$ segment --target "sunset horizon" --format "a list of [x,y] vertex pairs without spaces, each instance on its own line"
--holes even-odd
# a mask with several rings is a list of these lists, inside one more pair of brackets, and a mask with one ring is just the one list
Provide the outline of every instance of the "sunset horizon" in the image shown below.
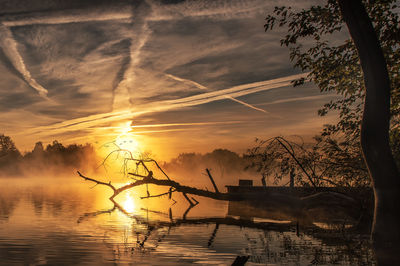
[[400,0],[281,0],[0,0],[0,265],[183,265],[400,265],[400,231],[398,215],[400,211],[400,128]]
[[[151,151],[161,159],[168,159],[182,152],[204,152],[217,148],[227,148],[241,153],[253,145],[254,138],[267,138],[275,136],[302,135],[309,139],[320,132],[323,124],[331,123],[335,119],[333,113],[326,117],[318,117],[317,112],[327,101],[338,97],[332,94],[321,94],[313,83],[294,88],[290,81],[306,76],[291,66],[286,47],[279,46],[280,31],[264,34],[262,23],[266,10],[273,8],[273,3],[252,0],[244,5],[215,5],[187,2],[171,5],[145,1],[133,6],[132,13],[121,7],[130,6],[122,1],[115,3],[115,9],[104,3],[92,9],[84,4],[62,8],[61,6],[41,11],[45,7],[39,2],[26,3],[24,8],[16,6],[3,15],[1,30],[5,35],[1,46],[3,50],[2,67],[3,85],[14,89],[2,92],[3,111],[0,115],[2,133],[11,136],[21,151],[30,151],[38,140],[50,144],[54,139],[66,144],[79,143],[103,144],[115,140],[129,123],[132,129],[126,134],[139,143],[142,151]],[[101,17],[89,15],[101,12]],[[195,45],[200,45],[198,49],[191,49]]]

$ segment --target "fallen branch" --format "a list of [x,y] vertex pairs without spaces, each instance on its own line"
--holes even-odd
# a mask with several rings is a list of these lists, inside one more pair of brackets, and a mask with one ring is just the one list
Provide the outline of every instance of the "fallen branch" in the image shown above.
[[[172,187],[174,188],[176,192],[206,197],[218,200],[229,200],[234,201],[243,200],[243,197],[240,195],[231,194],[227,193],[218,193],[183,185],[177,182],[172,180],[158,179],[153,177],[151,170],[148,176],[132,173],[128,173],[134,176],[143,178],[143,179],[135,181],[121,187],[117,188],[112,185],[111,182],[107,183],[88,177],[84,175],[78,171],[79,176],[86,180],[94,182],[97,184],[104,185],[110,187],[114,192],[110,199],[114,199],[117,195],[126,190],[139,186],[147,184],[155,184],[153,185]],[[193,202],[190,204],[194,204]]]
[[145,199],[152,198],[161,197],[167,195],[168,195],[173,192],[175,192],[175,190],[170,190],[170,191],[163,193],[155,195],[151,195],[143,197],[140,197],[140,199]]
[[115,195],[117,189],[111,184],[111,180],[109,183],[107,183],[91,178],[87,177],[82,174],[78,171],[77,172],[81,178],[82,177],[84,180],[88,180],[96,183],[97,184],[104,185],[110,187],[114,192]]
[[[110,198],[111,202],[120,193],[131,188],[143,185],[150,184],[169,187],[170,191],[154,196],[170,195],[174,192],[181,192],[192,208],[199,203],[193,197],[189,198],[188,194],[211,198],[212,199],[230,201],[241,201],[250,202],[250,206],[256,207],[253,213],[266,212],[280,216],[293,221],[302,221],[302,223],[310,223],[314,220],[313,216],[321,214],[324,217],[348,217],[352,219],[358,219],[361,209],[357,201],[348,196],[339,193],[327,192],[323,192],[305,197],[301,197],[285,193],[265,193],[261,195],[257,193],[219,193],[182,185],[174,180],[158,179],[153,177],[153,174],[150,170],[147,176],[131,173],[129,174],[142,178],[119,188],[114,187],[110,182],[108,183],[87,177],[79,172],[77,173],[86,180],[110,187],[114,193]],[[152,198],[151,194],[141,198]]]

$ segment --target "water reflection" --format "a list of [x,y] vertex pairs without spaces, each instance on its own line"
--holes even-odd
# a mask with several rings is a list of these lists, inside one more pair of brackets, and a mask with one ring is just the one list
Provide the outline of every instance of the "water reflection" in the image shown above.
[[0,222],[3,220],[7,220],[12,214],[19,201],[19,197],[16,195],[10,192],[11,191],[3,190],[5,191],[0,194]]
[[180,265],[195,264],[229,265],[239,256],[249,256],[247,265],[283,264],[290,265],[329,264],[352,265],[373,265],[374,261],[367,236],[361,235],[345,227],[325,229],[321,225],[308,227],[299,226],[296,222],[286,221],[276,222],[270,219],[259,219],[237,215],[228,215],[228,203],[204,199],[200,199],[200,204],[189,210],[185,199],[175,198],[177,204],[165,198],[154,200],[140,200],[137,191],[128,191],[118,196],[115,202],[108,201],[110,191],[99,187],[91,189],[88,185],[79,181],[75,182],[71,180],[35,180],[0,180],[0,251],[1,265],[20,264],[59,264],[100,265],[111,264]]
[[127,192],[125,196],[125,198],[122,204],[121,204],[123,209],[127,212],[129,213],[133,213],[136,207],[134,198],[131,194],[131,192]]

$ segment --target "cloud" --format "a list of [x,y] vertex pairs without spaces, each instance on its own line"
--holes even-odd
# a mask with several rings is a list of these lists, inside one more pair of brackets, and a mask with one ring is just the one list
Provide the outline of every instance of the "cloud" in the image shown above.
[[18,1],[2,1],[1,10],[2,20],[4,21],[4,25],[12,27],[17,26],[22,26],[38,24],[62,24],[93,21],[103,21],[129,19],[132,14],[131,12],[132,4],[127,1],[121,0],[115,0],[111,2],[107,1],[93,1],[89,0],[73,1],[68,0],[46,1],[37,1],[22,0]]
[[28,84],[37,91],[39,95],[46,99],[47,99],[48,90],[39,84],[31,75],[31,74],[26,67],[23,59],[17,49],[17,44],[12,35],[11,31],[4,25],[0,24],[0,36],[1,34],[0,42],[0,46],[6,56],[13,66],[21,75],[26,82]]
[[238,97],[257,92],[267,90],[288,86],[290,85],[292,80],[307,76],[309,73],[303,73],[301,74],[293,75],[281,78],[276,79],[257,82],[235,86],[230,88],[201,94],[184,98],[153,104],[153,105],[157,105],[161,104],[163,107],[160,108],[168,108],[164,106],[179,107],[184,107],[207,103],[213,101],[226,99],[226,96],[234,97]]
[[283,1],[245,0],[205,0],[201,1],[195,0],[189,0],[187,1],[181,1],[172,5],[166,5],[154,3],[155,9],[153,20],[166,20],[179,19],[184,17],[199,18],[218,18],[219,20],[235,18],[244,18],[253,17],[255,13],[264,13],[267,8],[272,8],[278,5],[289,5],[295,8],[304,6],[317,1],[312,1],[308,0],[304,1],[297,1],[287,0]]
[[153,112],[162,112],[175,109],[179,109],[187,107],[199,105],[220,100],[224,100],[228,97],[238,97],[254,93],[278,88],[288,86],[291,84],[291,80],[305,76],[307,74],[300,74],[276,79],[237,86],[223,90],[203,93],[198,95],[167,101],[163,101],[152,103],[129,110],[92,115],[87,117],[69,120],[47,126],[34,128],[31,133],[52,134],[57,134],[71,130],[78,130],[102,124],[129,119]]
[[295,97],[287,99],[275,100],[276,101],[267,102],[259,105],[270,105],[279,104],[296,102],[305,101],[311,101],[325,99],[331,99],[334,97],[340,97],[335,95],[329,94],[324,94],[320,95],[299,97]]
[[[123,23],[96,22],[92,23],[57,25],[38,25],[13,28],[13,33],[20,49],[20,53],[34,78],[48,89],[50,98],[58,103],[59,108],[64,110],[64,119],[69,119],[84,115],[112,111],[112,89],[121,79],[117,80],[119,70],[124,67],[124,60],[130,59],[130,39],[127,33],[129,26]],[[29,109],[33,112],[43,112],[44,105],[37,109],[33,107]],[[51,112],[44,112],[50,116],[54,114],[61,118],[58,114]]]
[[[32,142],[42,138],[49,139],[56,136],[61,140],[84,139],[94,134],[96,129],[109,129],[121,122],[134,121],[141,125],[186,124],[168,127],[140,128],[144,132],[156,131],[161,134],[167,130],[174,129],[183,138],[185,129],[207,127],[207,135],[239,137],[261,131],[262,125],[285,127],[287,112],[298,105],[301,97],[316,97],[310,91],[294,90],[287,89],[292,79],[298,77],[298,71],[292,68],[286,48],[280,47],[279,40],[283,32],[279,30],[266,34],[263,29],[265,13],[276,5],[290,3],[300,7],[305,3],[255,0],[181,1],[115,1],[77,1],[57,0],[58,5],[49,2],[23,0],[26,6],[9,0],[9,7],[2,10],[2,30],[7,38],[2,39],[3,62],[1,67],[8,70],[1,74],[3,87],[0,91],[0,100],[10,102],[1,106],[0,123],[5,130],[19,134],[18,139],[30,138]],[[219,122],[224,121],[248,121],[238,124],[228,124],[202,125],[197,123]],[[295,118],[301,120],[310,113],[298,111]],[[46,93],[53,102],[43,100],[37,95]],[[25,123],[7,123],[7,116]],[[32,85],[35,90],[28,90]]]
[[203,90],[209,90],[208,88],[194,81],[187,79],[182,78],[169,74],[164,74],[168,77],[174,80],[194,86]]
[[[198,130],[190,128],[201,128],[213,126],[233,125],[246,123],[249,121],[243,120],[240,121],[236,120],[231,121],[215,121],[209,122],[175,123],[149,124],[133,125],[129,133],[136,135],[140,135],[152,133],[162,133],[183,131],[194,130]],[[84,130],[95,133],[97,137],[98,136],[116,136],[120,135],[121,128],[113,126],[108,126],[104,127],[91,127]]]
[[129,92],[129,87],[131,87],[132,82],[135,82],[136,75],[135,71],[140,61],[141,54],[141,50],[148,40],[151,32],[148,26],[147,19],[151,14],[152,10],[151,5],[147,4],[147,2],[143,1],[134,8],[132,12],[133,14],[130,30],[131,34],[131,39],[129,55],[129,60],[126,61],[126,65],[122,67],[123,74],[121,73],[122,78],[116,87],[113,87],[113,107],[112,107],[114,111],[123,109],[129,106],[132,101],[131,99],[131,95]]

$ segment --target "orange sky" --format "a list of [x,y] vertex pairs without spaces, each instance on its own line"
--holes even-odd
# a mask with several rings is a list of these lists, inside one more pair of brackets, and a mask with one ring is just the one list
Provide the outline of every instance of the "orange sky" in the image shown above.
[[[317,109],[336,96],[321,93],[312,83],[293,88],[289,81],[304,75],[292,67],[286,48],[280,47],[279,38],[285,34],[282,30],[266,34],[263,29],[265,15],[276,4],[272,1],[214,1],[212,5],[206,1],[185,1],[177,3],[140,1],[131,6],[122,1],[92,6],[59,0],[59,5],[52,5],[44,1],[28,1],[23,5],[16,5],[11,1],[2,9],[4,14],[1,19],[0,64],[0,125],[4,134],[11,136],[21,151],[31,150],[36,141],[47,143],[56,140],[66,144],[91,142],[99,147],[105,143],[115,141],[139,151],[150,151],[160,160],[167,160],[181,152],[207,152],[217,148],[227,148],[241,153],[252,146],[255,137],[263,138],[279,135],[300,135],[309,137],[317,133],[323,124],[334,121],[334,116],[317,117]],[[296,8],[307,5],[309,0],[298,4],[291,3]]]

